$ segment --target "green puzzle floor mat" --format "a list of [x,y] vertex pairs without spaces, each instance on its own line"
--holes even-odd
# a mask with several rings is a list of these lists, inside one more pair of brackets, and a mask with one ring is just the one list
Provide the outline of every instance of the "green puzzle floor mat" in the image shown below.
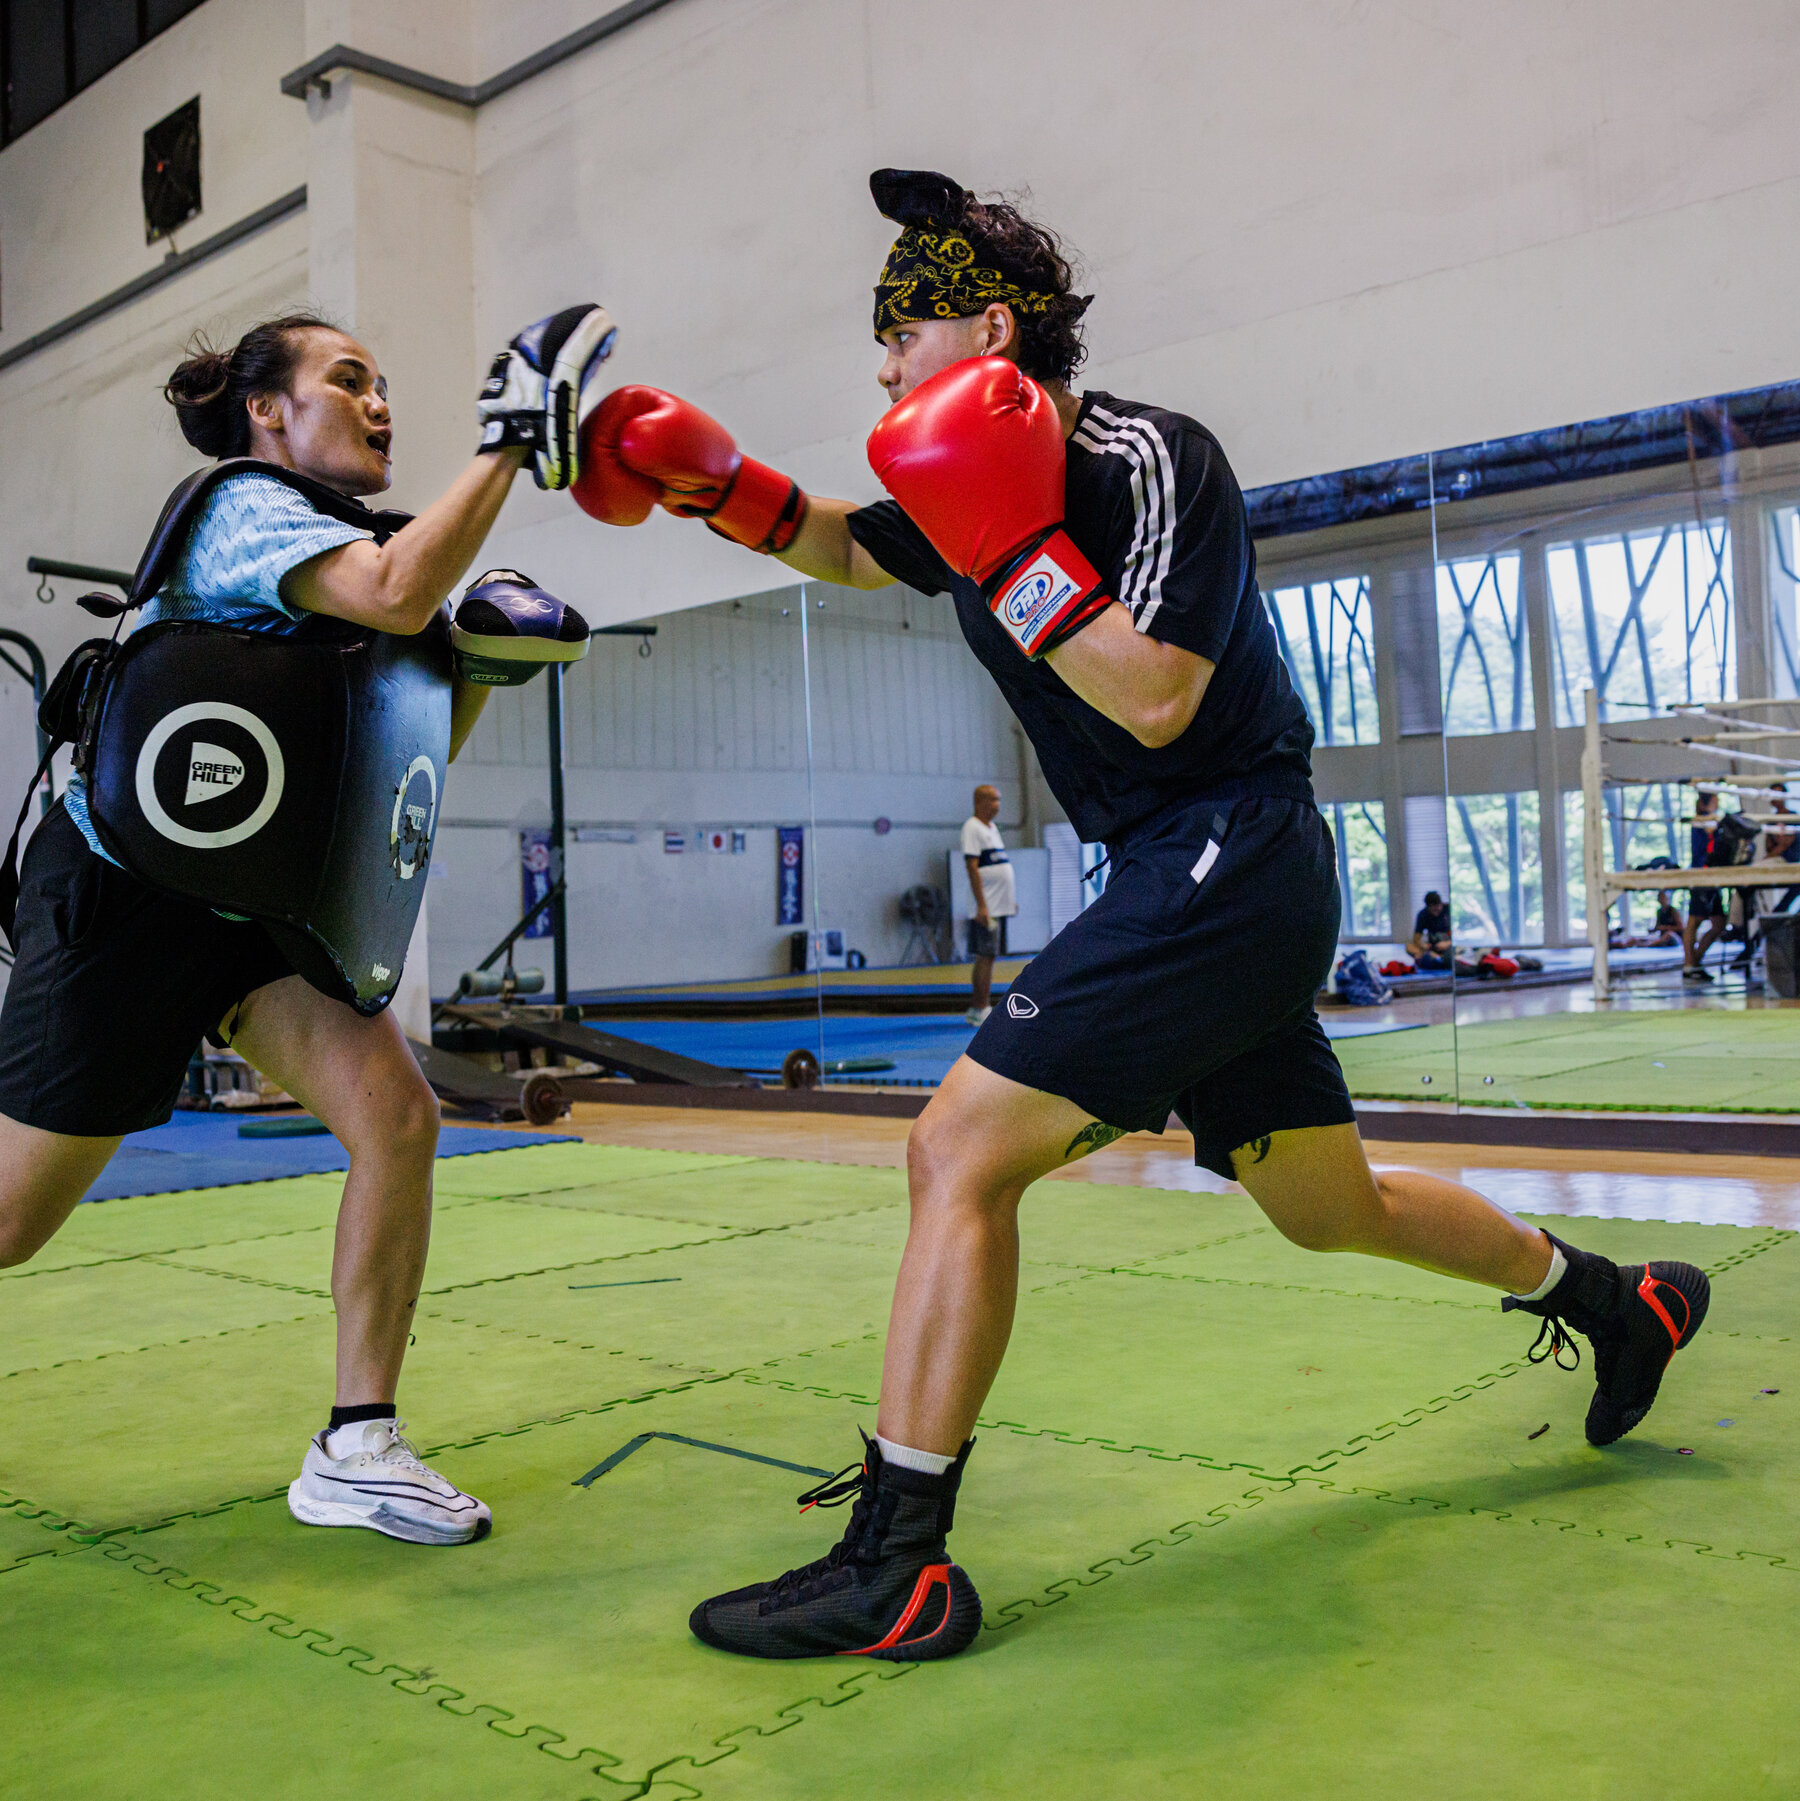
[[1634,1111],[1800,1113],[1800,1040],[1791,1013],[1780,1010],[1669,1007],[1442,1024],[1333,1042],[1353,1095],[1362,1099],[1461,1101],[1464,1106]]
[[1800,1235],[1770,1229],[1582,1219],[1579,1240],[1622,1259],[1684,1256],[1713,1272],[1714,1310],[1643,1428],[1604,1454],[1581,1438],[1590,1378],[1526,1362],[1532,1331],[1478,1292],[1405,1268],[1291,1248],[1244,1198],[1050,1183],[1027,1199],[1019,1324],[971,1458],[953,1545],[984,1594],[985,1631],[965,1657],[930,1666],[744,1662],[698,1646],[684,1624],[696,1599],[818,1555],[842,1523],[797,1512],[795,1492],[856,1456],[856,1427],[872,1428],[887,1299],[907,1217],[903,1176],[893,1171],[564,1144],[449,1166],[401,1404],[422,1450],[495,1510],[491,1538],[450,1552],[295,1525],[283,1494],[329,1390],[331,1180],[314,1177],[81,1208],[55,1256],[0,1279],[0,1683],[8,1700],[0,1796],[303,1797],[344,1779],[496,1801],[821,1797],[852,1788],[945,1801],[952,1797],[1526,1797],[1671,1791],[1717,1798],[1800,1793],[1800,1730],[1789,1673],[1800,1657]]

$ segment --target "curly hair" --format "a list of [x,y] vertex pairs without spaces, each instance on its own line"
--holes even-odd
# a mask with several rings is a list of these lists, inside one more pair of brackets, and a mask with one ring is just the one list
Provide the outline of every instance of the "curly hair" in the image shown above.
[[1030,289],[1049,292],[1055,296],[1045,308],[1031,312],[1013,311],[1020,338],[1018,360],[1023,372],[1040,381],[1070,382],[1087,357],[1082,318],[1093,296],[1073,292],[1077,272],[1059,235],[1049,228],[1026,217],[1019,208],[998,194],[984,198],[968,193],[955,224],[968,237],[979,259]]

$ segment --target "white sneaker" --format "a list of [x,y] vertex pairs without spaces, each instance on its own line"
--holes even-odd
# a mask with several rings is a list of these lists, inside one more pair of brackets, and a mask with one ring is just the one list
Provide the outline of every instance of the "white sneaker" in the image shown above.
[[309,1525],[366,1527],[411,1543],[455,1545],[484,1537],[491,1528],[491,1512],[485,1504],[461,1491],[422,1462],[403,1434],[403,1423],[390,1418],[363,1422],[361,1442],[341,1457],[332,1458],[327,1448],[329,1432],[322,1429],[308,1446],[301,1473],[288,1488],[289,1509],[295,1519]]
[[984,1023],[994,1009],[990,1006],[983,1008],[971,1007],[964,1013],[965,1021],[972,1026],[977,1027]]

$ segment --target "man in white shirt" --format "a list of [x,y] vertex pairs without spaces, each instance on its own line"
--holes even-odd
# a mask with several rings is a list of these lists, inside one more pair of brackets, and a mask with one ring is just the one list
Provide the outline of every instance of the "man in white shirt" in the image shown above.
[[993,960],[1005,950],[1005,920],[1017,913],[1015,878],[1001,835],[994,823],[1000,809],[1001,796],[998,788],[984,783],[973,791],[973,814],[961,829],[961,847],[976,908],[968,926],[969,952],[973,961],[972,1004],[965,1016],[970,1024],[979,1026],[992,1011],[990,997]]

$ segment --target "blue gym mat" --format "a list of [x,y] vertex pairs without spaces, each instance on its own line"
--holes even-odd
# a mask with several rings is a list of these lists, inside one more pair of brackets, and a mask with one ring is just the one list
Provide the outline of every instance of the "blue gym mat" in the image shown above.
[[[329,1135],[244,1140],[238,1136],[238,1124],[250,1114],[177,1112],[167,1124],[127,1136],[84,1200],[90,1202],[270,1180],[282,1177],[347,1170],[350,1160],[338,1141]],[[439,1131],[439,1158],[529,1147],[554,1142],[579,1142],[566,1134],[530,1133],[444,1124]]]
[[[827,1082],[877,1086],[937,1086],[967,1047],[976,1030],[959,1015],[894,1015],[848,1016],[828,1014],[823,1019],[823,1056]],[[662,1020],[587,1018],[582,1023],[663,1049],[730,1068],[771,1075],[778,1073],[785,1055],[798,1047],[820,1056],[821,1028],[817,1018],[747,1019],[729,1018],[714,1020]],[[1332,1020],[1326,1024],[1328,1038],[1349,1038],[1414,1028],[1403,1025]],[[839,1059],[890,1058],[892,1070],[834,1073],[829,1066]]]

